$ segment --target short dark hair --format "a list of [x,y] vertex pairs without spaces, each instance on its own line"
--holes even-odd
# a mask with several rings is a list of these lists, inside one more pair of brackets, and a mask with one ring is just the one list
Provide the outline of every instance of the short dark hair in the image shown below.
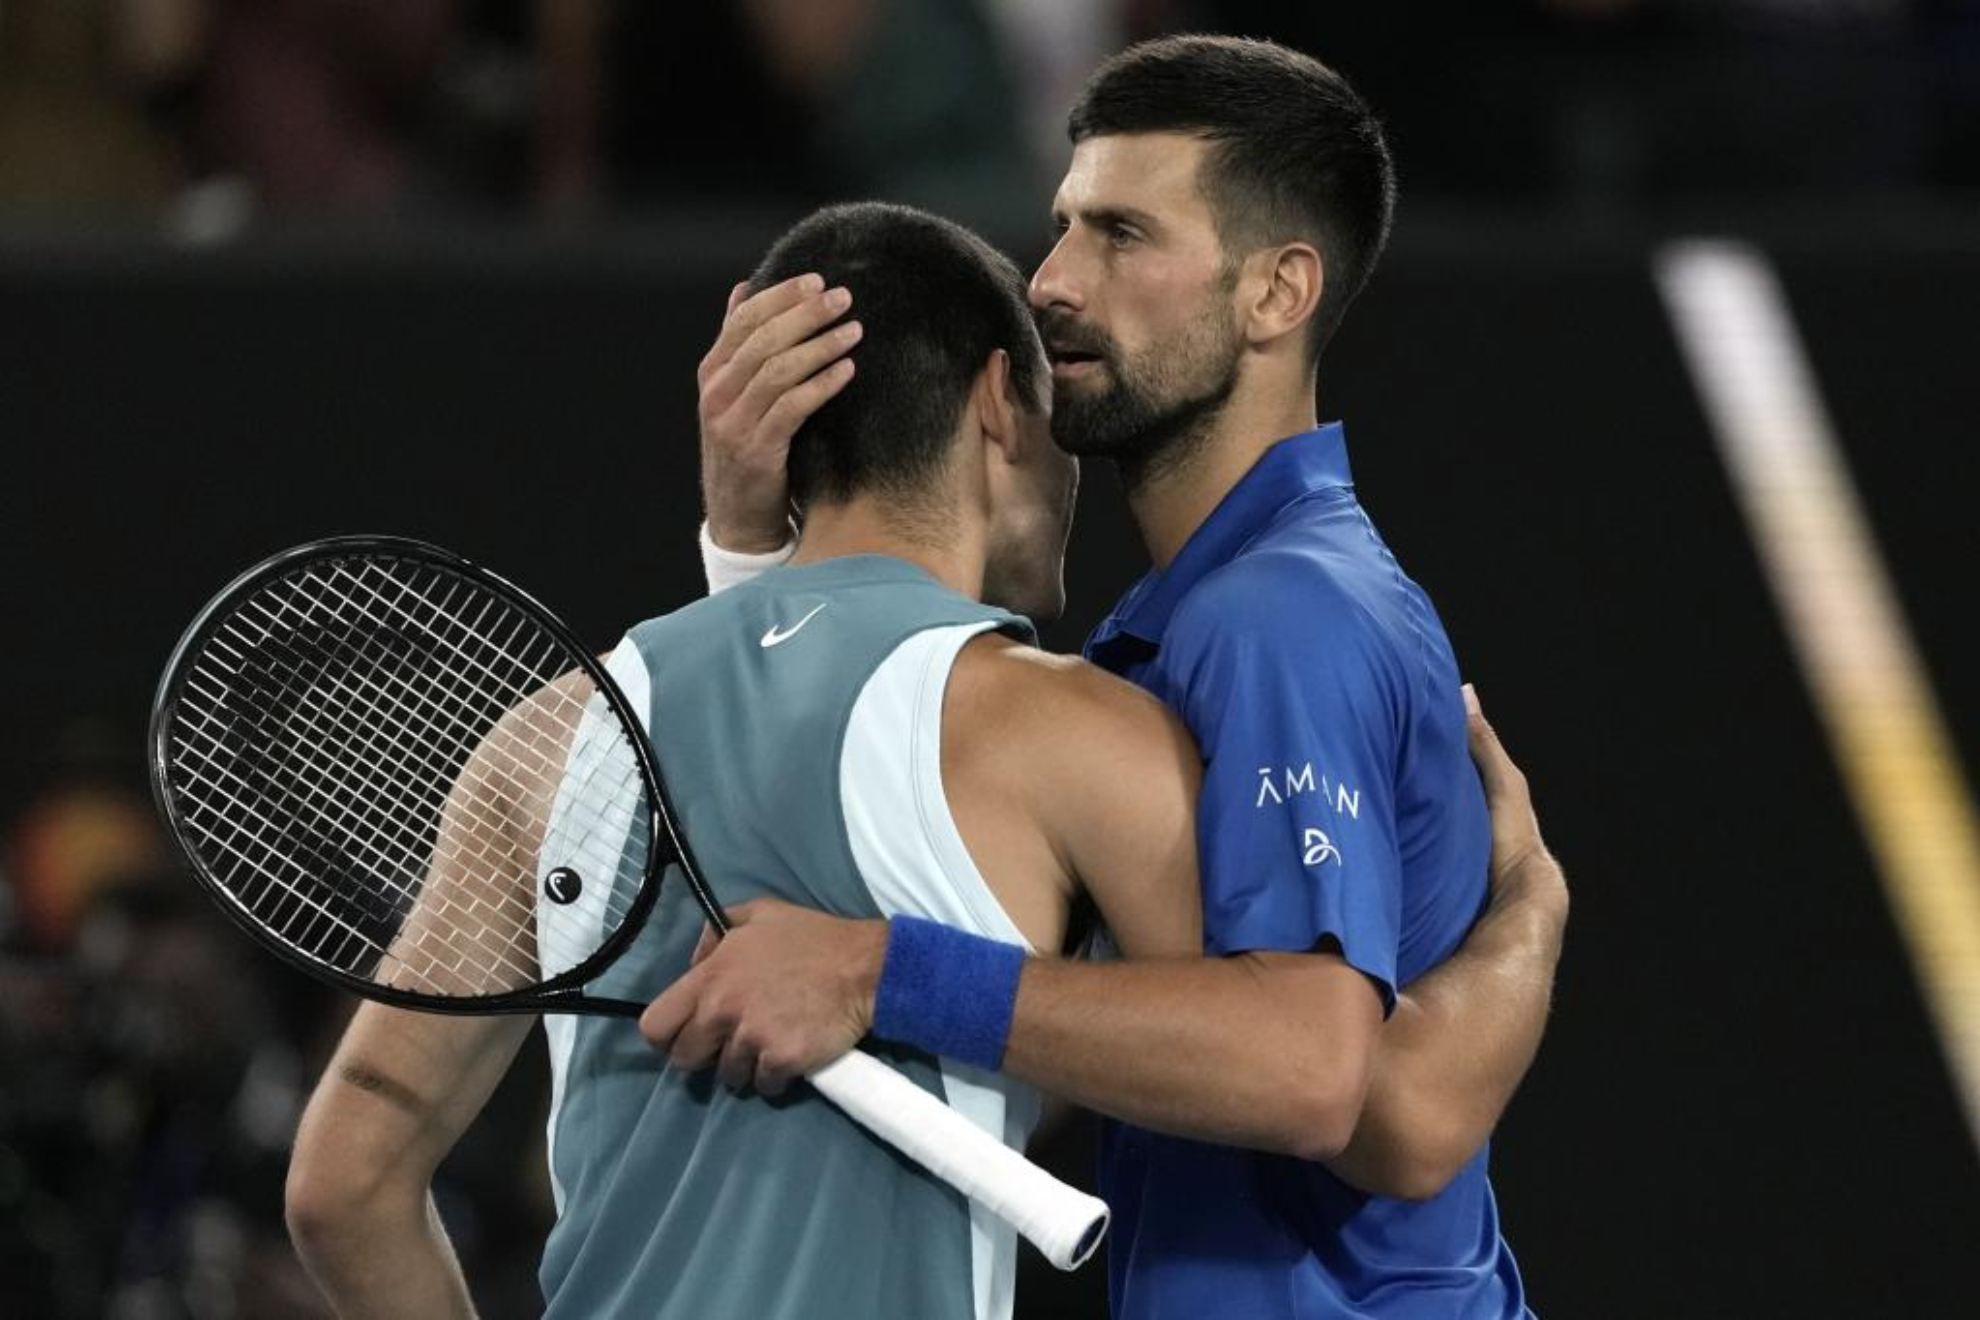
[[994,349],[1008,352],[1012,384],[1023,407],[1042,407],[1045,362],[1028,305],[1025,279],[1009,259],[961,225],[910,207],[867,201],[826,207],[801,221],[774,244],[750,280],[753,292],[810,271],[852,291],[851,316],[863,324],[854,379],[799,429],[787,460],[792,498],[801,506],[813,500],[841,501],[863,491],[880,491],[909,499],[926,491],[930,478],[940,471],[972,383]]
[[1324,293],[1311,325],[1309,346],[1316,358],[1371,274],[1387,240],[1396,199],[1395,169],[1381,126],[1368,105],[1341,75],[1311,57],[1272,42],[1224,36],[1184,35],[1141,42],[1112,57],[1093,74],[1069,116],[1068,134],[1075,145],[1095,136],[1174,132],[1197,135],[1211,143],[1200,182],[1227,255],[1234,259],[1262,247],[1301,238],[1317,243],[1325,266]]

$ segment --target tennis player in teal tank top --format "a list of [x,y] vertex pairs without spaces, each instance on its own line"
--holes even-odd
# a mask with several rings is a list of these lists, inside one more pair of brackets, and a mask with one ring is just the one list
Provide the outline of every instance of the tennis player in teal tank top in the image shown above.
[[[550,1167],[561,1208],[540,1271],[550,1317],[652,1314],[651,1299],[666,1298],[666,1315],[976,1317],[970,1220],[959,1194],[861,1131],[811,1091],[798,1091],[776,1104],[726,1091],[711,1077],[663,1069],[624,1020],[572,1017],[548,1022],[555,1101],[550,1126]],[[855,858],[841,806],[849,793],[886,789],[841,781],[848,727],[863,691],[900,647],[926,631],[987,627],[1029,641],[1028,623],[955,594],[902,560],[862,555],[783,570],[636,628],[612,659],[614,676],[661,734],[669,793],[705,873],[726,902],[769,895],[847,917],[884,915]],[[704,921],[684,885],[669,883],[635,944],[596,985],[597,993],[635,995],[685,973]],[[926,1088],[946,1098],[941,1072],[926,1056],[894,1055],[893,1062]],[[1005,1232],[993,1243],[1006,1273],[1014,1246]],[[950,877],[928,872],[910,881],[948,887]],[[1027,1094],[1016,1102],[1027,1118],[1036,1107]],[[917,915],[941,909],[937,895]]]
[[[1199,761],[1178,721],[1155,700],[1089,664],[1038,652],[1027,619],[984,600],[1043,616],[1063,608],[1062,562],[1078,467],[1050,443],[1044,361],[1015,268],[963,229],[907,209],[871,205],[822,211],[793,230],[767,257],[761,282],[821,268],[856,286],[865,308],[860,380],[813,420],[792,450],[793,487],[807,514],[797,563],[629,630],[607,663],[651,737],[674,805],[710,885],[726,904],[770,896],[844,918],[924,917],[1027,952],[1057,952],[1068,940],[1073,902],[1088,897],[1129,954],[1178,957],[1200,947],[1200,911],[1188,811],[1198,787]],[[868,1134],[741,1039],[716,1075],[677,1070],[622,1019],[545,1018],[553,1086],[548,1155],[557,1212],[539,1274],[549,1317],[709,1320],[996,1320],[1011,1315],[1017,1245],[1010,1229]],[[423,1017],[365,1004],[308,1107],[291,1172],[289,1215],[307,1265],[341,1312],[430,1316],[471,1314],[467,1290],[428,1197],[432,1172],[522,1045],[526,1021]],[[989,1068],[881,1046],[881,1057],[994,1136],[1020,1146],[1037,1115],[1035,1093]],[[590,989],[595,995],[647,998],[688,971],[703,921],[676,880],[627,951]],[[538,933],[573,916],[543,899]],[[1133,781],[1107,772],[1121,761],[1138,767]]]

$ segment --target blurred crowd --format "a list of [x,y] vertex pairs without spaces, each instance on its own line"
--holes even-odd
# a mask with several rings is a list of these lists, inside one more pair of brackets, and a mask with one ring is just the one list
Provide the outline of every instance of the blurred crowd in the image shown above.
[[223,236],[257,220],[495,215],[567,218],[875,194],[929,205],[983,225],[1030,224],[1063,153],[1062,113],[1095,59],[1137,37],[1180,28],[1234,31],[1289,40],[1348,71],[1390,119],[1412,192],[1505,200],[1628,204],[1696,193],[1980,187],[1980,0],[1487,0],[1308,5],[1282,0],[730,0],[681,6],[613,0],[0,0],[0,219],[58,225],[79,220],[157,219],[190,236]]
[[[160,1320],[328,1316],[283,1234],[282,1189],[299,1110],[349,1012],[351,1002],[286,969],[235,931],[173,860],[135,766],[128,734],[86,720],[64,730],[44,753],[36,791],[10,815],[0,865],[0,1252],[0,1310],[11,1316]],[[534,1316],[540,1308],[532,1271],[550,1200],[542,1172],[542,1079],[523,1067],[448,1165],[435,1193],[489,1320]]]

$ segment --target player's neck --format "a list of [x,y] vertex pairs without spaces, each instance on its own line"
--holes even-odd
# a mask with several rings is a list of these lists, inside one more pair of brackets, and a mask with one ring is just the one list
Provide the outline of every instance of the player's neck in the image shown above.
[[816,503],[807,510],[800,542],[791,562],[797,565],[856,555],[886,555],[917,565],[945,586],[977,600],[982,596],[986,558],[981,537],[971,535],[967,519],[917,516],[871,497],[857,496],[848,502],[832,504]]
[[1128,491],[1129,504],[1155,567],[1166,567],[1219,504],[1274,443],[1317,426],[1316,396],[1310,374],[1301,389],[1238,389],[1210,425],[1210,432],[1194,445],[1186,458],[1172,466],[1150,471]]

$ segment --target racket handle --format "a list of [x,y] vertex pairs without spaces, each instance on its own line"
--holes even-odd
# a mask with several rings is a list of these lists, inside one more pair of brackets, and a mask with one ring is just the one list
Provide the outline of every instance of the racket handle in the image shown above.
[[1056,1268],[1070,1270],[1087,1261],[1103,1238],[1111,1214],[1105,1202],[1067,1185],[970,1121],[943,1101],[872,1056],[855,1050],[809,1075],[810,1084],[853,1119],[1004,1220],[1035,1245]]

